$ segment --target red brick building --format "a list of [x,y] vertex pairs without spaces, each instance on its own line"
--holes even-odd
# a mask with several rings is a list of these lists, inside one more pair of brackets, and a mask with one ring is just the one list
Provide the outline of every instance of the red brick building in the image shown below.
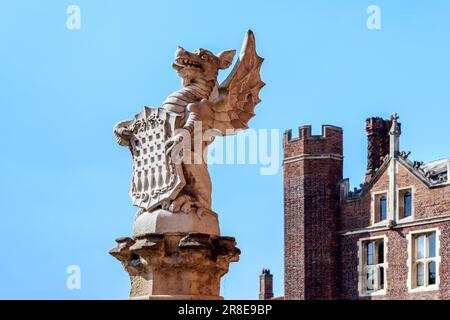
[[448,178],[450,160],[441,160],[425,164],[408,160],[409,153],[399,151],[401,127],[395,114],[390,120],[371,118],[365,123],[368,136],[368,160],[366,177],[360,189],[349,191],[349,179],[343,179],[343,132],[341,128],[325,125],[320,136],[311,136],[311,126],[299,127],[299,138],[292,138],[291,131],[286,132],[284,138],[284,165],[285,271],[285,299],[450,299],[450,184]]

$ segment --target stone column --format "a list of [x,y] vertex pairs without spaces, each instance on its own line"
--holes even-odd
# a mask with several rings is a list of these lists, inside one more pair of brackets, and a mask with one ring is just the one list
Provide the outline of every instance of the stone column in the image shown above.
[[395,113],[391,117],[391,128],[389,132],[390,138],[390,144],[389,155],[391,159],[389,166],[389,180],[388,209],[388,225],[393,227],[396,223],[397,217],[397,208],[398,204],[397,193],[397,167],[398,159],[400,152],[400,142],[401,128],[400,123],[398,123],[399,116]]
[[130,299],[165,299],[212,300],[223,299],[220,295],[220,280],[228,271],[230,262],[235,262],[239,260],[240,251],[236,246],[235,238],[220,236],[217,214],[211,211],[204,211],[200,213],[175,213],[165,210],[157,210],[152,212],[144,212],[136,217],[132,237],[120,238],[116,240],[117,246],[109,252],[120,261],[130,277],[131,283]]

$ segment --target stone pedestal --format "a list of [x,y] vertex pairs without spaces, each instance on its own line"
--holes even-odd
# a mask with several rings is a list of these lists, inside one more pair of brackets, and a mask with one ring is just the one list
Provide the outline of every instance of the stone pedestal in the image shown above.
[[218,218],[215,212],[208,210],[203,210],[197,213],[177,213],[175,214],[167,210],[159,209],[152,212],[144,212],[136,216],[133,228],[133,235],[138,236],[150,233],[158,233],[162,234],[171,233],[187,233],[191,232],[204,233],[219,236],[220,232]]
[[[238,261],[240,252],[236,245],[235,239],[231,237],[221,237],[218,226],[217,216],[210,211],[201,217],[191,214],[179,213],[175,214],[161,209],[151,213],[144,213],[137,216],[133,230],[133,237],[120,238],[116,240],[117,246],[109,252],[120,261],[125,269],[130,275],[131,285],[130,299],[190,299],[194,300],[211,299],[223,299],[220,295],[220,278],[228,272],[229,263]],[[173,232],[178,229],[183,231]]]

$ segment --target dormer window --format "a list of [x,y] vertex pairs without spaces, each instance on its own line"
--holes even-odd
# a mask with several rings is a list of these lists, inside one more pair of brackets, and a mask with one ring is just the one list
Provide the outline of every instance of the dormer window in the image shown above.
[[404,206],[403,211],[403,216],[406,217],[407,217],[411,216],[412,212],[412,196],[411,192],[407,191],[404,195],[403,202]]
[[382,222],[387,221],[388,215],[388,197],[387,192],[379,192],[372,195],[372,224],[376,224]]
[[398,215],[399,219],[401,219],[408,218],[413,216],[413,192],[412,188],[407,188],[403,189],[400,189],[398,194],[399,196],[398,202],[399,204],[398,211]]

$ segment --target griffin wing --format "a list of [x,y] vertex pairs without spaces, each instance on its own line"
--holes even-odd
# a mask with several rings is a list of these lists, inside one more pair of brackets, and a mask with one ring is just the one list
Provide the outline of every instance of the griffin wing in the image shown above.
[[261,80],[260,73],[260,69],[264,59],[258,56],[256,52],[255,39],[253,32],[248,29],[238,60],[230,74],[218,88],[218,95],[208,104],[208,108],[202,108],[203,114],[202,118],[206,121],[209,128],[217,130],[220,135],[225,135],[234,134],[241,130],[248,128],[249,120],[255,115],[254,110],[256,105],[260,102],[259,95],[260,90],[266,84]]

